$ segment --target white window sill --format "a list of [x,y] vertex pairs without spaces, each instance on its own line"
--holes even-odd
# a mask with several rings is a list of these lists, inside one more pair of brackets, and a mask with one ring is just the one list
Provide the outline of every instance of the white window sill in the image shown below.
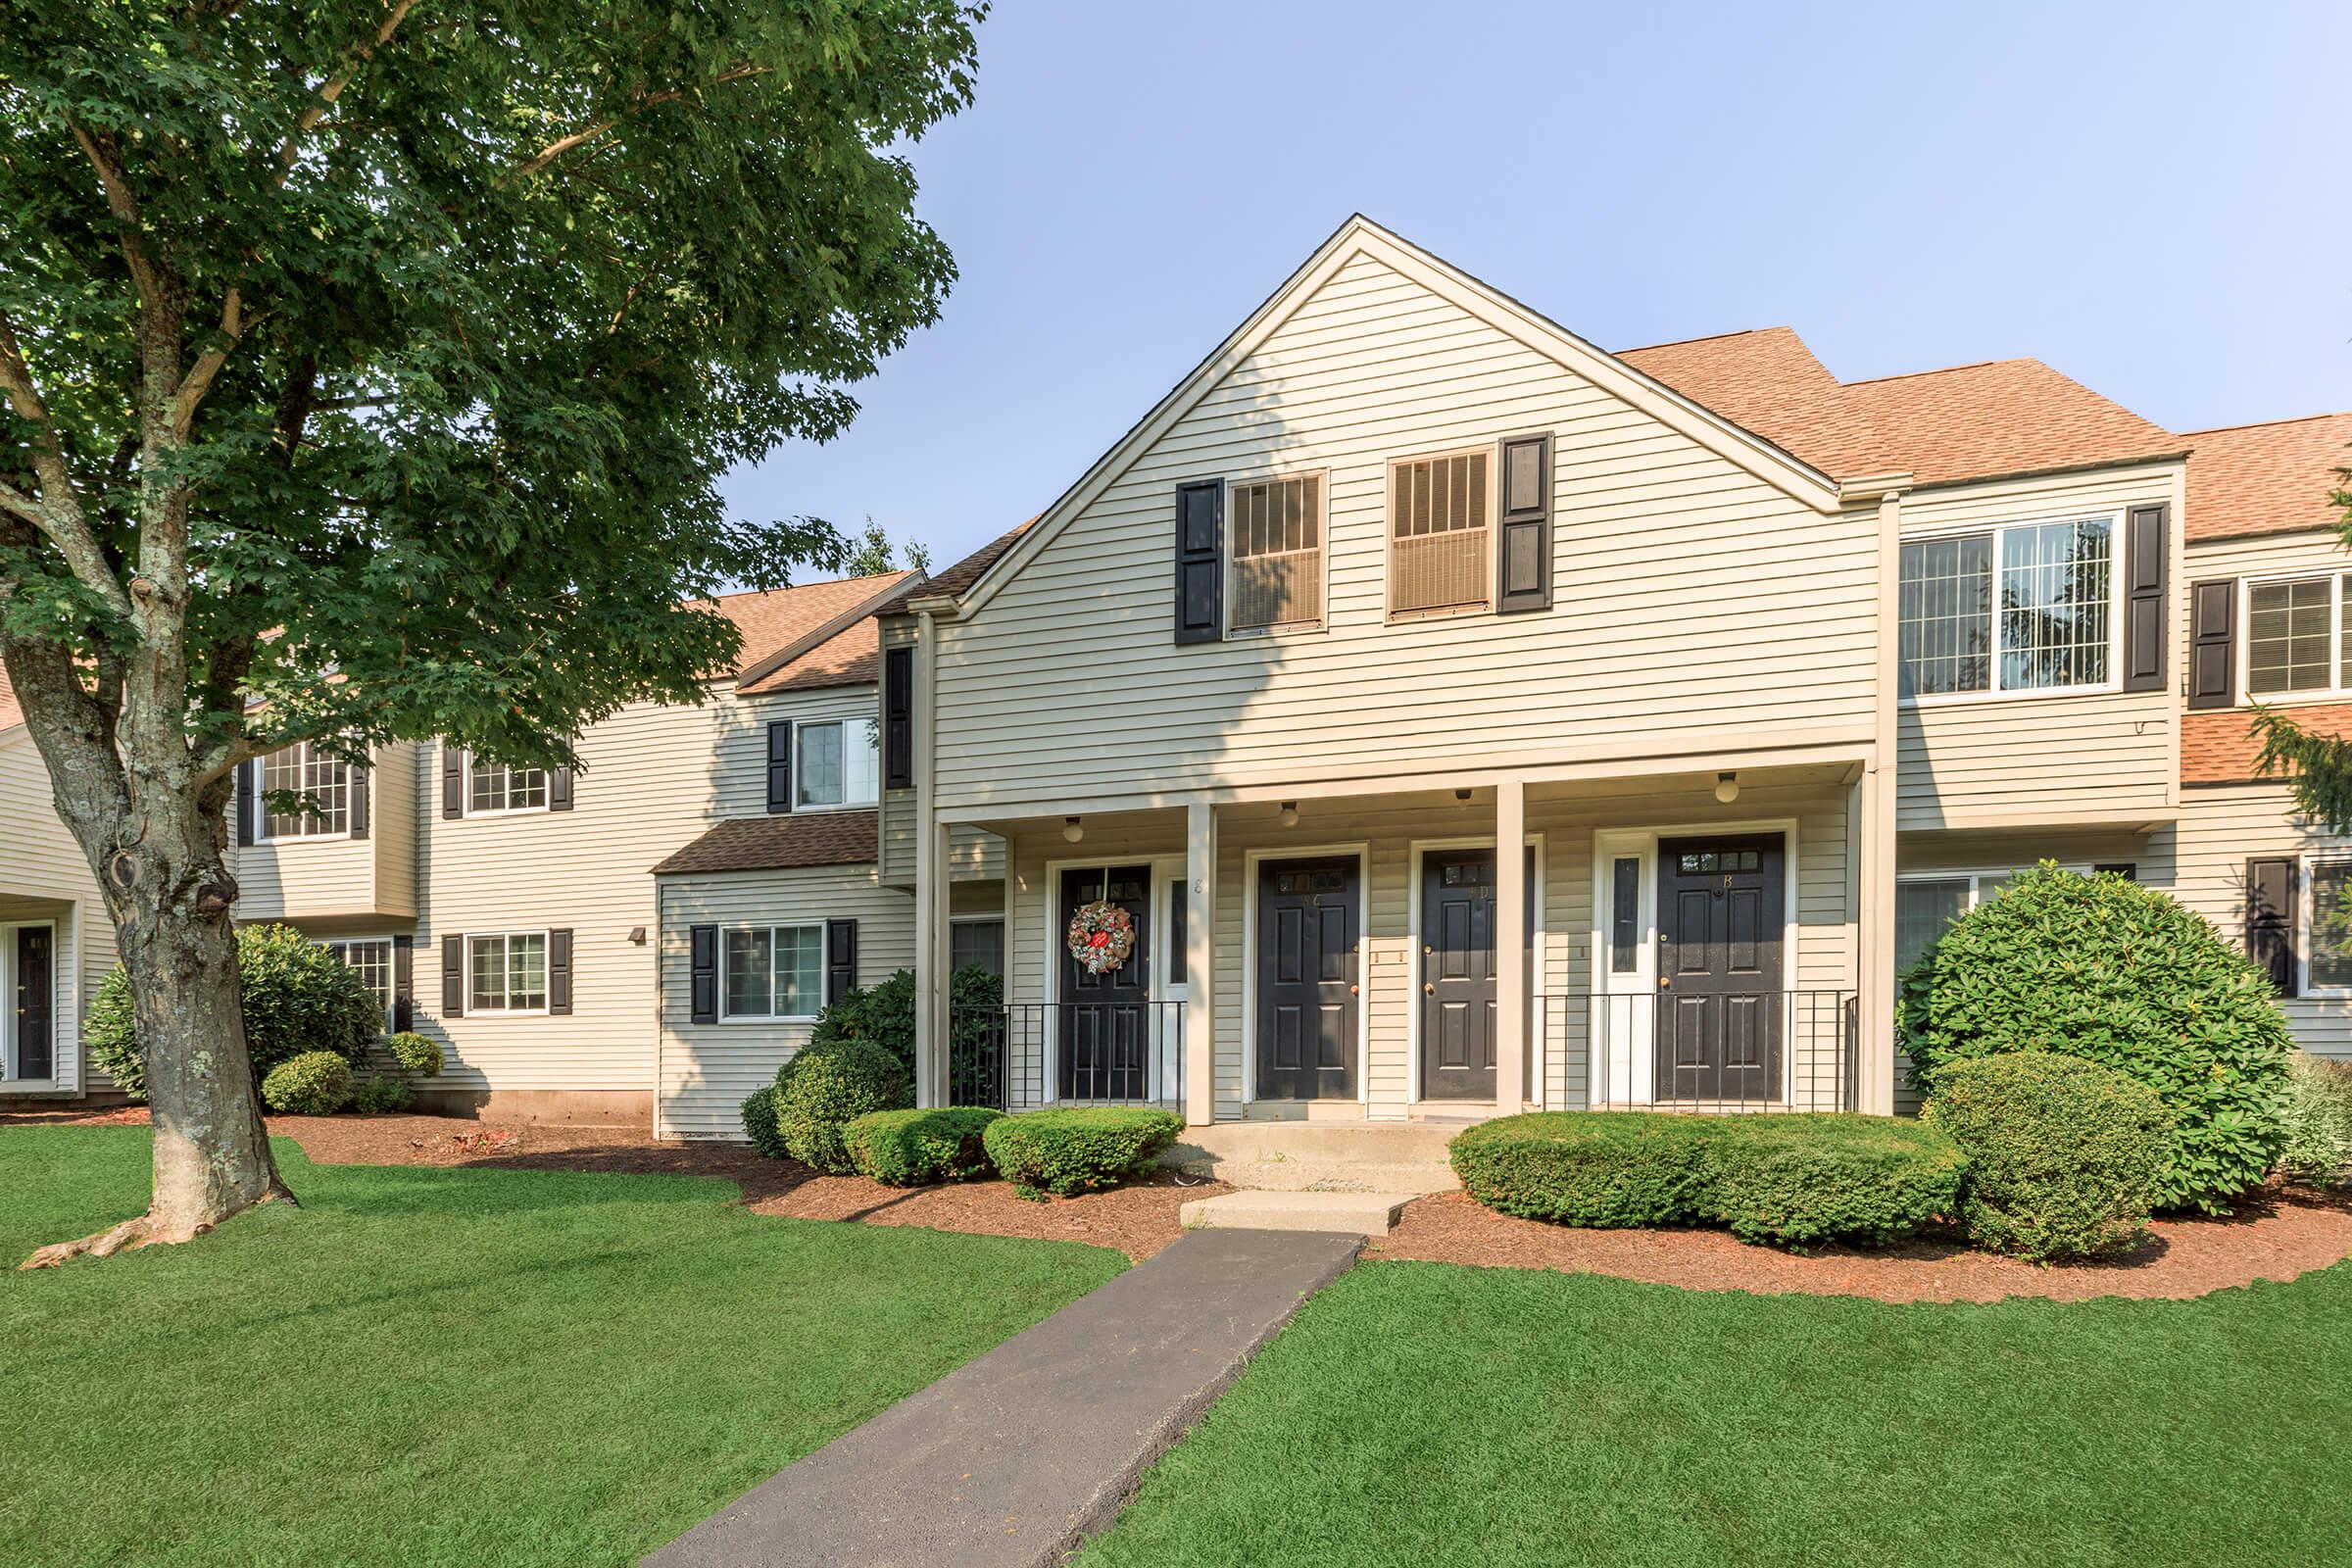
[[[2061,700],[2119,695],[2125,695],[2119,681],[2096,685],[2083,685],[2056,688],[2024,688],[1985,692],[1942,693],[1897,698],[1898,709],[1927,709],[2046,700]],[[2132,695],[2166,696],[2165,690]]]
[[756,1025],[815,1024],[818,1015],[739,1015],[727,1014],[718,1019],[721,1025]]
[[513,1018],[532,1018],[552,1016],[546,1007],[515,1009],[468,1006],[462,1017],[490,1019]]
[[257,834],[253,844],[243,847],[277,849],[305,844],[364,842],[352,840],[349,830],[345,828],[311,834],[272,838]]
[[766,814],[826,814],[852,810],[872,809],[878,808],[878,801],[867,801],[817,805],[813,804],[797,805],[791,812]]
[[1328,622],[1319,621],[1273,627],[1229,629],[1223,634],[1222,641],[1230,643],[1263,643],[1320,636],[1329,632]]
[[550,814],[551,808],[545,806],[497,808],[467,808],[458,820],[487,819]]

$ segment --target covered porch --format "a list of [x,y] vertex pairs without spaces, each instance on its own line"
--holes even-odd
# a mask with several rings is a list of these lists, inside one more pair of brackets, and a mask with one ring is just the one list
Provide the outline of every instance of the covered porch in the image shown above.
[[[1113,809],[961,813],[931,827],[978,826],[1005,841],[1004,1004],[952,1014],[943,994],[925,987],[921,1091],[927,1102],[984,1103],[1012,1111],[1067,1103],[1146,1103],[1180,1110],[1189,1123],[1460,1121],[1533,1107],[1742,1112],[1891,1108],[1893,1056],[1886,1019],[1891,949],[1892,859],[1872,832],[1877,776],[1860,757],[1743,755],[1657,773],[1529,769],[1514,776],[1236,789]],[[1116,963],[1072,956],[1071,916],[1109,907],[1128,940]],[[945,953],[944,915],[924,899],[917,943]]]

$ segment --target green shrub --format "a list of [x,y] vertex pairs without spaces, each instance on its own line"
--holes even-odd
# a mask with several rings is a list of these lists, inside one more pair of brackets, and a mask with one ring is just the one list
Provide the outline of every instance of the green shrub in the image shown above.
[[2291,1039],[2268,977],[2200,918],[2160,892],[2115,876],[2086,877],[2044,863],[1950,925],[1903,978],[1898,1022],[1912,1065],[1913,1086],[1931,1094],[1936,1072],[1960,1059],[2020,1052],[2071,1054],[2110,1067],[2153,1089],[2176,1118],[2168,1157],[2154,1196],[2156,1208],[2219,1211],[2270,1172],[2283,1146],[2281,1102]]
[[[285,924],[241,927],[237,934],[241,1008],[248,1049],[257,1077],[264,1078],[277,1065],[306,1053],[330,1052],[357,1065],[382,1029],[383,1009],[357,974],[335,956]],[[90,1057],[130,1099],[144,1100],[146,1093],[142,1051],[138,1043],[126,973],[119,966],[107,975],[93,998],[87,1034]]]
[[1798,1246],[1836,1240],[1883,1244],[1907,1237],[1958,1208],[1965,1158],[1949,1136],[1916,1121],[1843,1113],[1740,1117],[1712,1146],[1712,1175],[1701,1217],[1727,1226],[1741,1240]]
[[2285,1174],[2296,1180],[2324,1186],[2352,1184],[2352,1064],[2297,1052],[2291,1060],[2283,1110],[2285,1141],[2280,1163]]
[[335,1052],[320,1051],[300,1054],[274,1066],[263,1079],[262,1098],[269,1109],[289,1114],[325,1115],[340,1109],[352,1099],[353,1077],[350,1061]]
[[[915,1073],[914,976],[904,968],[874,987],[855,988],[821,1009],[811,1034],[811,1045],[831,1045],[850,1040],[867,1041],[891,1052],[912,1082]],[[965,965],[951,976],[951,1023],[956,1045],[968,1047],[984,1036],[989,1026],[989,1013],[1002,1005],[1002,979],[977,965]]]
[[789,1154],[818,1171],[847,1172],[852,1168],[841,1131],[849,1122],[870,1111],[899,1108],[911,1103],[911,1081],[895,1054],[882,1045],[859,1039],[837,1039],[827,1044],[808,1044],[780,1071],[776,1104],[778,1129]]
[[1912,1233],[1956,1205],[1962,1158],[1948,1138],[1911,1122],[1853,1115],[1716,1117],[1563,1110],[1491,1119],[1461,1133],[1448,1146],[1452,1165],[1471,1198],[1501,1212],[1584,1227],[1614,1228],[1683,1223],[1723,1224],[1744,1239],[1799,1245],[1835,1239],[1886,1242]]
[[1726,1124],[1719,1118],[1569,1111],[1533,1113],[1489,1119],[1453,1137],[1448,1147],[1449,1159],[1466,1192],[1479,1202],[1503,1213],[1583,1227],[1623,1228],[1685,1222],[1697,1218],[1707,1180],[1710,1148]]
[[1173,1142],[1185,1123],[1173,1112],[1141,1107],[1074,1107],[1043,1110],[997,1118],[988,1124],[983,1136],[986,1153],[1020,1197],[1040,1200],[1047,1194],[1070,1195],[1113,1187],[1142,1169]]
[[857,1118],[844,1128],[844,1140],[854,1167],[861,1174],[891,1187],[916,1187],[970,1179],[988,1174],[992,1164],[984,1145],[984,1132],[1002,1113],[979,1107],[880,1110]]
[[741,1119],[747,1140],[757,1153],[768,1158],[781,1159],[789,1155],[777,1120],[777,1086],[769,1085],[757,1090],[742,1102]]
[[405,1080],[392,1074],[376,1073],[368,1076],[355,1085],[347,1108],[363,1113],[385,1113],[407,1110],[414,1102],[414,1092]]
[[403,1070],[420,1077],[438,1076],[444,1066],[444,1055],[440,1045],[429,1037],[409,1030],[389,1035],[384,1042],[385,1050],[395,1063]]
[[1923,1119],[1948,1133],[1968,1157],[1960,1213],[1973,1244],[2044,1261],[2097,1256],[2129,1248],[2141,1234],[2172,1146],[2173,1116],[2153,1090],[2111,1068],[2078,1057],[2051,1054],[2019,1053],[1952,1061],[1937,1072]]

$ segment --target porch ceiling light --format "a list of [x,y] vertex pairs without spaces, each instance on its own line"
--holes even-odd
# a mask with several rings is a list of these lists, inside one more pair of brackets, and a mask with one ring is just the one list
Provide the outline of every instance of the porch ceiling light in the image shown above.
[[1074,815],[1065,818],[1065,823],[1061,831],[1065,841],[1075,844],[1081,841],[1085,833],[1079,817]]
[[1295,827],[1299,819],[1297,802],[1284,802],[1281,807],[1280,821],[1284,827]]
[[1728,805],[1736,801],[1740,790],[1736,771],[1725,771],[1719,773],[1714,789],[1714,798],[1720,803]]

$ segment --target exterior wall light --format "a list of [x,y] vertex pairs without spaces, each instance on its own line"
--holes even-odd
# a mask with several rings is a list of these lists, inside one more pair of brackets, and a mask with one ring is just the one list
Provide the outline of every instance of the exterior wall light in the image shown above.
[[1299,816],[1297,802],[1284,802],[1281,807],[1280,819],[1282,825],[1287,828],[1297,826]]
[[1728,805],[1736,801],[1740,793],[1740,785],[1735,771],[1724,771],[1719,774],[1714,789],[1714,798],[1720,803]]
[[1066,818],[1062,830],[1062,836],[1067,842],[1075,844],[1081,841],[1085,833],[1079,817],[1074,815]]

